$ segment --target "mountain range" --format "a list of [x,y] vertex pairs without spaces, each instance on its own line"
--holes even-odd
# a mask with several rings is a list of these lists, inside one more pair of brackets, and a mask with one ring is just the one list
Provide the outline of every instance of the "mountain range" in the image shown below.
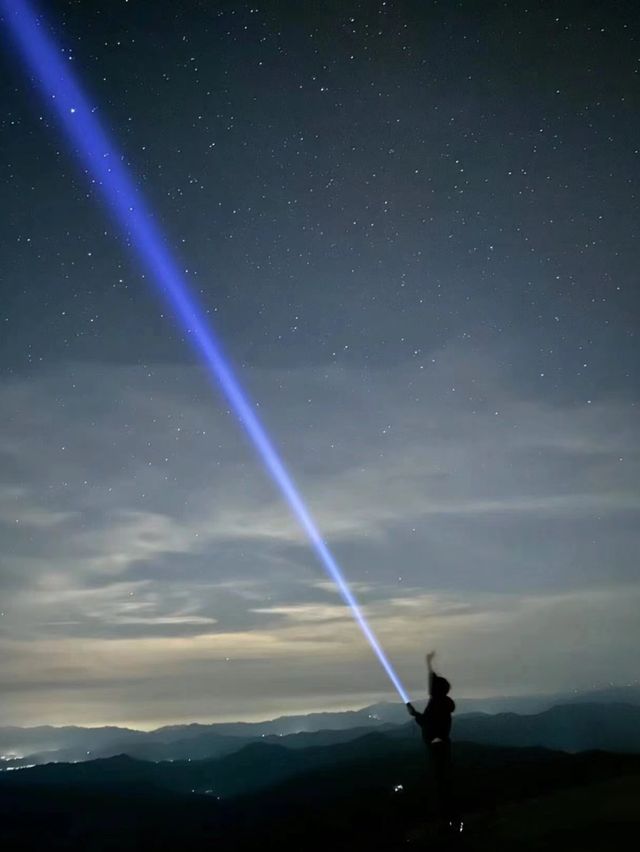
[[[2,743],[63,747],[4,760],[0,778],[0,848],[33,852],[46,847],[50,852],[131,852],[145,848],[166,852],[214,847],[220,852],[248,852],[258,845],[283,849],[390,852],[411,847],[450,848],[438,837],[424,746],[418,728],[403,707],[381,704],[344,714],[315,714],[310,717],[288,717],[261,723],[172,726],[148,733],[120,728],[2,729]],[[455,843],[470,852],[503,852],[507,850],[604,852],[637,831],[640,788],[640,703],[634,703],[634,691],[625,691],[626,704],[619,701],[620,693],[614,690],[588,702],[587,696],[533,713],[462,712],[454,716],[454,773],[457,808],[464,815],[465,835]]]
[[[278,744],[289,749],[300,749],[318,745],[331,745],[355,739],[374,730],[383,732],[404,726],[408,732],[414,728],[403,705],[377,704],[355,711],[285,717],[263,722],[250,722],[178,725],[147,732],[115,727],[91,728],[72,727],[0,728],[0,768],[7,769],[53,762],[78,762],[124,754],[141,760],[158,761],[218,758],[231,754],[256,741]],[[572,751],[595,748],[617,751],[640,751],[640,689],[629,687],[580,696],[575,703],[561,703],[544,711],[526,714],[516,713],[457,712],[454,718],[454,738],[495,745],[536,746]],[[625,703],[613,699],[627,698]]]
[[[10,776],[16,784],[54,784],[82,788],[89,778],[100,787],[121,786],[123,777],[136,784],[184,792],[198,791],[226,797],[269,786],[304,770],[339,764],[343,759],[350,760],[354,753],[411,753],[421,748],[419,730],[411,720],[401,725],[381,724],[374,728],[336,729],[280,736],[261,736],[251,739],[206,732],[190,738],[167,742],[131,743],[128,752],[105,758],[64,761],[58,758],[14,773],[7,770],[24,767],[27,759],[5,761],[5,771],[0,774],[0,782]],[[535,715],[467,713],[455,720],[454,740],[494,746],[544,748],[573,752],[597,749],[613,752],[640,752],[640,707],[624,704],[578,704],[559,706]]]
[[[453,848],[432,835],[435,826],[423,745],[416,731],[408,725],[370,732],[347,742],[292,749],[275,743],[253,742],[233,754],[213,760],[152,763],[122,756],[73,764],[51,764],[0,774],[0,846],[7,849],[88,852],[130,852],[151,847],[158,852],[214,847],[221,852],[249,852],[259,845],[286,850],[359,850],[392,852],[412,845],[436,849]],[[624,840],[626,830],[638,830],[637,796],[640,791],[640,755],[585,752],[570,754],[546,749],[499,747],[462,742],[455,744],[456,801],[465,824],[465,850],[551,850],[601,852]],[[528,812],[536,816],[533,823],[526,822]]]

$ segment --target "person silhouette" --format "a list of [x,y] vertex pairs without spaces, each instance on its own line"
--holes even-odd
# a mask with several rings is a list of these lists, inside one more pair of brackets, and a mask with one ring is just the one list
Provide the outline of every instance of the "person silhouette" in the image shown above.
[[453,819],[451,788],[451,743],[450,736],[452,721],[452,715],[455,710],[455,702],[449,697],[450,685],[448,680],[434,672],[433,665],[435,650],[425,655],[429,674],[429,700],[423,714],[416,710],[411,703],[407,704],[408,711],[420,727],[423,739],[428,749],[435,785],[437,806],[440,816],[451,824]]

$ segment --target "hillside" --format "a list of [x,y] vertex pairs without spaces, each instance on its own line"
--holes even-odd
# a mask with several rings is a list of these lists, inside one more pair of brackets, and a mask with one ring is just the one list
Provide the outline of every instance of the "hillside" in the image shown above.
[[[178,726],[146,733],[122,729],[1,729],[0,737],[4,737],[5,758],[0,764],[3,768],[52,762],[76,762],[124,754],[144,760],[197,760],[218,758],[231,754],[254,742],[268,742],[295,749],[346,742],[371,732],[390,733],[400,728],[413,731],[415,726],[408,718],[405,708],[393,706],[393,713],[382,714],[381,708],[366,708],[357,714],[348,714],[340,723],[331,713],[326,721],[336,727],[291,734],[273,733],[282,720],[252,725],[206,726],[202,725]],[[574,751],[597,748],[617,751],[640,751],[640,707],[632,704],[582,703],[560,705],[537,714],[523,715],[513,714],[455,713],[453,738],[496,745],[537,746]],[[30,751],[27,744],[35,741],[52,745],[57,730],[66,746],[55,750]],[[360,726],[352,726],[356,716],[367,721]],[[391,715],[399,721],[395,725],[388,721]],[[21,747],[20,757],[10,757]],[[239,730],[245,730],[245,735],[240,737]]]
[[[0,782],[0,845],[6,849],[99,852],[114,850],[195,850],[213,846],[221,852],[256,849],[257,843],[282,850],[392,850],[426,845],[438,849],[425,774],[424,754],[419,742],[372,734],[348,744],[298,751],[260,743],[218,761],[155,765],[123,757],[69,766],[50,766],[4,774]],[[630,793],[640,786],[640,756],[587,753],[572,755],[537,749],[512,749],[460,743],[456,749],[456,790],[466,829],[462,848],[473,850],[516,848],[598,851],[610,816],[628,828],[638,824],[637,809]],[[208,783],[214,778],[226,786],[227,797],[187,791],[189,783]],[[567,844],[573,829],[582,842],[580,847]],[[253,787],[242,795],[233,794],[234,787]],[[271,778],[258,778],[271,765]]]
[[454,717],[454,737],[458,739],[487,744],[524,747],[535,746],[572,751],[595,749],[625,752],[640,752],[640,707],[626,704],[585,704],[561,705],[535,715],[499,714],[495,715],[473,714]]

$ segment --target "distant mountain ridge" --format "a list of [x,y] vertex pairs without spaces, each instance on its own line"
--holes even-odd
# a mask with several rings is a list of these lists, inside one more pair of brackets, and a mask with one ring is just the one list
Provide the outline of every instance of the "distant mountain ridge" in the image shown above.
[[[225,756],[204,760],[144,761],[123,754],[108,758],[75,763],[51,763],[0,774],[0,788],[56,787],[81,791],[116,792],[133,795],[154,793],[199,794],[224,799],[269,788],[310,772],[325,770],[333,772],[342,764],[367,766],[371,763],[391,761],[400,766],[424,766],[424,748],[417,725],[410,721],[404,725],[364,731],[354,739],[332,743],[330,734],[341,738],[345,732],[318,732],[279,738],[254,740]],[[469,755],[486,748],[517,749],[521,761],[532,755],[537,762],[562,752],[548,748],[548,741],[554,739],[564,751],[592,750],[594,737],[603,753],[635,751],[640,761],[640,708],[629,705],[564,705],[532,716],[470,714],[455,721],[456,755]],[[289,746],[287,741],[303,736],[305,741]]]
[[[373,728],[323,730],[282,736],[236,737],[237,750],[221,757],[153,762],[124,755],[75,763],[53,763],[0,773],[0,847],[28,852],[87,852],[91,850],[137,852],[144,847],[169,852],[214,848],[222,852],[253,852],[257,845],[283,850],[388,852],[405,847],[414,819],[425,840],[419,848],[443,848],[429,840],[430,796],[425,750],[418,727],[410,719],[401,725],[379,723]],[[561,705],[533,715],[475,713],[456,715],[454,726],[454,755],[457,801],[470,835],[477,824],[486,843],[461,847],[474,852],[510,852],[514,849],[602,852],[637,834],[637,794],[640,790],[640,707],[629,704],[588,704]],[[518,826],[517,840],[497,847],[488,826],[514,826],[511,804],[527,800],[538,804],[533,825]],[[541,834],[559,838],[554,845],[527,846],[530,830],[540,828]],[[601,749],[572,754],[539,746],[550,738],[566,749],[591,748],[596,741]],[[175,742],[194,746],[205,733]],[[565,791],[549,811],[550,796]],[[532,743],[526,747],[508,746],[509,741]],[[590,846],[591,834],[606,842]],[[580,834],[574,838],[574,825],[582,825]],[[634,749],[636,754],[612,753]]]
[[[148,732],[116,727],[95,728],[42,726],[34,728],[0,727],[0,768],[49,762],[72,762],[112,756],[124,753],[143,760],[179,760],[224,757],[257,740],[273,740],[291,748],[304,748],[315,742],[329,744],[353,739],[374,729],[385,731],[391,726],[406,725],[408,719],[405,705],[381,703],[360,710],[286,717],[259,722],[217,723],[167,726]],[[510,712],[491,715],[476,709],[488,706],[543,704],[543,698],[515,699],[459,700],[454,729],[455,737],[495,744],[516,745],[539,745],[570,750],[589,748],[636,749],[634,733],[623,719],[619,731],[629,732],[629,745],[621,747],[610,722],[614,713],[633,716],[634,707],[640,712],[640,686],[617,687],[577,696],[577,700],[569,704],[560,697],[553,716],[530,721],[541,715],[540,709],[527,714]],[[605,712],[594,708],[622,705],[621,696],[629,710]],[[577,710],[562,712],[563,706],[592,708],[581,713]],[[580,734],[567,729],[568,725],[579,725]],[[566,720],[567,713],[576,718],[569,724]],[[553,708],[543,706],[542,715]]]
[[491,715],[479,713],[463,715],[454,721],[453,735],[455,739],[493,745],[523,747],[541,747],[573,752],[598,749],[607,751],[640,753],[640,707],[629,704],[607,704],[586,703],[559,705],[541,713],[530,715],[508,713]]

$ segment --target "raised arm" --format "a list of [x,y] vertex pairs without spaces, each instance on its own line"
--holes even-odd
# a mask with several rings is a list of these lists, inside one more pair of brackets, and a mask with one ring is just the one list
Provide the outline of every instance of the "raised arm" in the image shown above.
[[429,676],[429,694],[432,695],[432,690],[434,677],[435,673],[433,667],[433,660],[435,656],[436,651],[430,651],[426,656],[426,660]]

